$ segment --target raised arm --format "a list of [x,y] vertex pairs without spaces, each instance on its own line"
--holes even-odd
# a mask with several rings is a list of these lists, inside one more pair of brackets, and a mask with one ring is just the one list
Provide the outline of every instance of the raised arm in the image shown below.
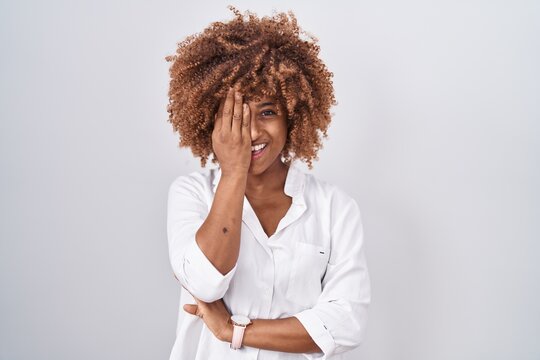
[[212,139],[214,150],[220,163],[222,174],[209,215],[196,234],[197,243],[203,252],[212,263],[222,274],[226,274],[235,266],[239,254],[243,204],[248,172],[251,160],[251,143],[249,111],[244,111],[242,94],[231,89],[222,103],[215,117],[215,124]]
[[206,219],[196,233],[196,242],[204,254],[219,272],[224,275],[233,269],[236,264],[238,258],[240,246],[240,233],[242,220],[243,202],[247,178],[246,174],[222,174],[216,192],[210,211]]
[[212,139],[213,146],[221,167],[221,176],[210,210],[200,198],[198,188],[188,176],[180,177],[170,186],[168,204],[168,231],[170,260],[176,277],[192,295],[206,302],[214,301],[222,297],[225,293],[235,270],[240,248],[240,237],[244,196],[247,182],[247,175],[251,159],[251,147],[249,111],[242,111],[242,97],[239,93],[235,98],[233,91],[229,91],[228,95],[221,103],[215,118],[215,124]]

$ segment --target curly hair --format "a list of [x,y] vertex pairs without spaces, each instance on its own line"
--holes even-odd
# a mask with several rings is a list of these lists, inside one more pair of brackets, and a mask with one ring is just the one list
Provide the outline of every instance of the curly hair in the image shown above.
[[[213,154],[212,164],[218,163],[212,147],[212,136],[214,115],[218,110],[220,102],[230,87],[237,85],[244,96],[245,102],[267,96],[277,100],[286,113],[287,125],[287,139],[281,154],[286,164],[295,159],[304,160],[311,171],[313,160],[318,160],[317,151],[323,147],[320,134],[327,139],[327,130],[331,120],[330,107],[336,104],[332,80],[333,74],[318,57],[320,49],[317,38],[301,29],[293,12],[275,14],[271,17],[266,16],[261,18],[248,10],[244,16],[233,6],[227,6],[235,15],[234,19],[226,23],[214,22],[201,32],[189,36],[177,44],[176,54],[164,57],[167,62],[172,62],[169,69],[170,78],[168,113],[174,131],[180,134],[179,147],[190,147],[194,156],[201,158],[201,166],[205,168],[209,154]],[[305,34],[309,39],[303,40],[300,34]]]

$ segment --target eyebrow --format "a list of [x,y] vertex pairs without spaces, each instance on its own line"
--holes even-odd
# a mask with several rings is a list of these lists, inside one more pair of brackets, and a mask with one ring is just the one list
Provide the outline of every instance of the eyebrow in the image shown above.
[[274,106],[276,105],[272,102],[265,102],[263,103],[258,105],[258,108],[261,108],[265,106]]

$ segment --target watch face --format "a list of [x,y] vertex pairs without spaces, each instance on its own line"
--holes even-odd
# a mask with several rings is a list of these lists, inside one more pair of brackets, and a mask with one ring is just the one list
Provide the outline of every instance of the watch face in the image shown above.
[[231,320],[239,325],[244,326],[248,325],[250,323],[250,319],[248,317],[241,315],[233,315],[232,317],[231,315]]

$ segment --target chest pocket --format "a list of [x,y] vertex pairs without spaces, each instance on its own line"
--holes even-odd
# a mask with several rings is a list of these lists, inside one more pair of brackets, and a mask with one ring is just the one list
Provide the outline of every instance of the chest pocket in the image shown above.
[[301,242],[296,242],[294,248],[293,257],[286,296],[290,301],[307,306],[311,306],[315,304],[321,292],[321,282],[327,267],[329,256],[329,249],[324,246]]

